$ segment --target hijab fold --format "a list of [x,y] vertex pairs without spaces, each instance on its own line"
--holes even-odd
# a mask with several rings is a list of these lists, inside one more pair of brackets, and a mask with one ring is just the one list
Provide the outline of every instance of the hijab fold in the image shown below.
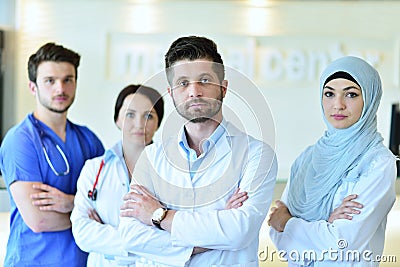
[[322,74],[320,80],[320,98],[322,110],[323,87],[329,77],[338,72],[344,72],[353,77],[361,88],[364,105],[360,119],[350,127],[343,129],[337,129],[332,126],[323,115],[327,129],[321,138],[316,143],[305,150],[292,166],[290,177],[289,191],[287,204],[290,212],[293,216],[302,218],[308,221],[327,220],[333,209],[332,204],[338,188],[343,181],[355,182],[359,180],[359,175],[355,168],[365,152],[382,142],[383,138],[377,131],[377,120],[376,115],[382,94],[381,80],[377,71],[363,59],[351,56],[347,56],[336,60],[329,64]]

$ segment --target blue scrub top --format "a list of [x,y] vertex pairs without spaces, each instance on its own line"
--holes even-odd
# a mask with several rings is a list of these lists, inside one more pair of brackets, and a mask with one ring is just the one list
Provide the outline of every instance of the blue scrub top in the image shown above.
[[[30,113],[21,123],[13,127],[6,135],[0,148],[0,167],[8,189],[13,182],[18,181],[41,182],[57,188],[67,194],[75,194],[77,189],[77,179],[86,160],[99,156],[104,153],[104,148],[97,136],[86,127],[77,125],[67,121],[66,130],[66,141],[64,142],[47,126],[34,118]],[[86,266],[87,254],[79,249],[74,241],[71,229],[54,232],[35,233],[26,225],[21,216],[10,193],[9,192],[11,205],[10,218],[10,234],[7,246],[7,251],[4,266]],[[56,149],[56,144],[59,146],[67,159],[70,169],[67,175],[57,176],[50,167],[43,151],[43,145],[45,146],[49,159],[58,173],[63,173],[67,168],[61,153]]]

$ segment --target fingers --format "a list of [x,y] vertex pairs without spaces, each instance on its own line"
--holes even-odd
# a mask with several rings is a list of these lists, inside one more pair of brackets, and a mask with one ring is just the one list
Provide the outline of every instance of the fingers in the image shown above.
[[42,206],[55,204],[52,199],[48,198],[44,199],[36,200],[32,201],[32,204],[35,206]]
[[352,194],[348,196],[343,199],[343,202],[350,201],[357,198],[359,196],[356,194]]
[[346,201],[348,202],[344,202],[342,205],[343,207],[348,208],[356,208],[360,209],[364,207],[363,206],[361,203],[353,201]]
[[32,201],[32,205],[38,207],[39,210],[44,211],[57,211],[56,203],[53,202],[52,199],[40,199],[42,200],[38,200]]
[[134,218],[135,216],[135,214],[133,210],[121,210],[120,215],[122,217],[127,217]]
[[31,198],[33,199],[37,199],[50,198],[51,196],[50,191],[54,189],[54,188],[46,184],[38,183],[36,183],[32,185],[33,190],[34,189],[42,191],[40,192],[39,192],[31,194]]
[[234,209],[238,208],[242,206],[244,201],[248,200],[248,196],[247,192],[243,191],[244,192],[239,192],[240,190],[240,188],[236,188],[232,195],[228,200],[225,206],[225,209]]
[[55,188],[53,187],[52,187],[46,184],[40,183],[36,183],[32,185],[33,189],[39,189],[37,190],[47,191],[47,192],[52,190]]
[[351,215],[356,215],[361,213],[360,209],[364,208],[362,207],[364,206],[360,203],[353,200],[359,196],[356,194],[351,194],[343,199],[342,204],[333,211],[328,220],[328,222],[332,223],[335,220],[339,219],[343,219],[352,220],[353,216]]
[[120,216],[123,217],[134,217],[138,214],[135,211],[135,206],[138,205],[134,202],[125,202],[125,203],[121,205],[120,210]]
[[128,193],[124,195],[123,200],[125,201],[134,200],[136,194],[137,196],[137,193],[133,192],[128,192]]
[[243,202],[247,200],[249,196],[245,195],[244,196],[233,201],[227,203],[225,210],[226,209],[235,209],[240,207],[243,206]]
[[131,188],[133,192],[138,193],[136,194],[141,195],[153,198],[153,199],[157,199],[152,195],[152,193],[147,190],[148,189],[144,187],[144,186],[136,184],[133,184],[129,187]]
[[274,202],[279,206],[271,208],[271,212],[267,224],[279,232],[283,232],[287,222],[292,216],[289,211],[285,204],[281,201],[277,200],[279,201]]
[[353,195],[349,195],[351,196],[346,197],[343,201],[341,206],[352,207],[362,208],[363,206],[362,204],[356,201],[353,200],[358,196],[356,194],[354,198]]
[[269,217],[267,222],[268,226],[271,226],[272,216],[274,214],[271,213]]
[[50,198],[51,196],[51,194],[46,192],[40,192],[42,193],[37,193],[31,194],[31,199],[41,199]]
[[41,192],[34,193],[29,196],[33,199],[44,199],[48,198],[61,199],[66,197],[67,195],[65,194],[61,191],[55,188],[45,184],[33,184],[32,186],[34,189],[41,190]]
[[340,213],[353,214],[360,214],[361,212],[360,210],[348,207],[342,207],[344,208],[340,208],[339,211]]
[[39,206],[38,208],[42,211],[58,211],[58,210],[55,205],[47,205],[45,206]]
[[137,208],[137,202],[135,201],[127,201],[123,203],[120,208],[121,212],[123,210],[134,210],[135,208],[136,206]]
[[[143,194],[139,192],[136,190],[135,190],[127,193],[123,198],[124,201],[137,202],[143,201],[146,197],[149,198],[150,196],[146,195],[148,194]],[[151,199],[152,198],[154,199],[155,198],[151,196]]]
[[361,211],[356,209],[344,207],[340,207],[336,209],[335,209],[328,219],[328,222],[332,223],[334,220],[339,219],[345,219],[352,220],[353,217],[351,216],[354,214],[360,214],[361,212]]
[[128,201],[138,201],[142,198],[144,194],[143,195],[144,190],[143,192],[140,187],[136,185],[131,185],[131,191],[126,194],[123,198],[123,200]]
[[248,197],[247,192],[240,192],[235,194],[229,199],[228,203],[229,203],[234,206],[239,205],[237,204],[242,204],[244,201],[248,199]]
[[280,200],[276,200],[275,203],[277,206],[278,207],[286,207],[285,203]]
[[247,192],[241,192],[237,197],[232,203],[232,206],[237,207],[235,208],[240,207],[244,204],[242,203],[245,202],[248,198]]
[[351,194],[343,199],[342,204],[341,206],[350,207],[362,208],[364,206],[360,203],[353,200],[359,196],[356,194]]
[[353,217],[351,215],[344,213],[332,213],[328,220],[329,223],[334,223],[332,222],[338,219],[343,219],[352,220]]
[[[271,207],[270,212],[270,216],[274,214],[274,213],[277,209],[277,207]],[[275,203],[275,204],[279,204],[277,203],[281,204],[278,202],[282,202],[280,200],[276,200]],[[269,226],[269,221],[268,224]]]
[[96,210],[92,209],[89,209],[88,211],[88,215],[90,219],[94,220],[102,224],[104,223],[102,221]]
[[237,188],[236,189],[233,194],[234,195],[239,193],[240,189],[239,187]]
[[140,185],[136,184],[132,184],[130,185],[131,191],[128,193],[132,196],[130,197],[138,197],[142,195],[151,195],[146,189],[146,188]]
[[93,212],[93,209],[88,209],[88,210],[87,214],[90,219],[95,220]]

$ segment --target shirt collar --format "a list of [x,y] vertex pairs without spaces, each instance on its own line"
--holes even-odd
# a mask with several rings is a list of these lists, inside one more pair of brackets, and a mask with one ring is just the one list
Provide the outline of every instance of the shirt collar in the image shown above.
[[106,162],[115,157],[120,158],[118,159],[123,160],[122,143],[122,141],[118,141],[114,146],[107,150],[106,149],[105,156],[105,160]]
[[[208,139],[203,142],[202,148],[204,152],[206,152],[210,150],[218,141],[225,132],[226,134],[227,121],[223,118],[221,122],[218,126]],[[186,136],[185,127],[183,126],[180,130],[179,134],[178,135],[178,143],[179,145],[185,153],[190,153],[191,148],[189,147]]]

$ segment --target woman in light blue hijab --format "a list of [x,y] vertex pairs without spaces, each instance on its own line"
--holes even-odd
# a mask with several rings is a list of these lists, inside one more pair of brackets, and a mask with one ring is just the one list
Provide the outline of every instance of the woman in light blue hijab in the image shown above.
[[372,266],[379,266],[374,260],[381,255],[383,250],[387,215],[395,200],[396,158],[383,143],[383,139],[377,131],[377,111],[382,93],[382,86],[378,72],[364,60],[353,56],[347,56],[336,60],[327,66],[320,79],[320,96],[323,116],[327,129],[322,137],[313,145],[309,147],[297,158],[292,166],[290,178],[281,199],[272,210],[269,222],[271,228],[270,235],[277,248],[286,252],[297,251],[286,257],[290,266]]

